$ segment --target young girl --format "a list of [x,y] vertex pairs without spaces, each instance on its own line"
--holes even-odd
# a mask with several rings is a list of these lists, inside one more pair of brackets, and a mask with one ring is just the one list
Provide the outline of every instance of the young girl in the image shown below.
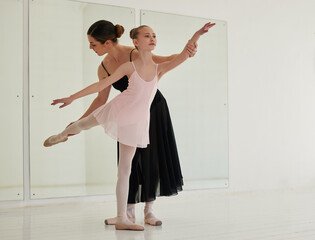
[[[132,161],[131,171],[129,179],[129,188],[127,210],[127,216],[132,222],[136,222],[135,215],[135,211],[136,203],[144,202],[144,223],[154,226],[160,226],[163,222],[153,214],[153,206],[157,196],[170,196],[175,195],[182,190],[183,180],[172,122],[168,107],[167,101],[159,89],[158,89],[151,104],[150,111],[149,136],[150,144],[145,148],[137,148]],[[105,56],[98,68],[98,75],[99,81],[103,81],[114,72],[118,67],[124,63],[133,61],[138,58],[138,51],[133,47],[119,44],[119,39],[124,32],[124,28],[118,24],[114,24],[105,20],[99,20],[91,25],[87,32],[88,40],[90,44],[90,49],[100,56]],[[80,119],[86,117],[102,105],[106,103],[112,86],[109,86],[98,93],[96,97]],[[124,77],[112,84],[113,88],[122,92],[126,90],[128,86],[128,76]],[[158,64],[171,60],[178,55],[160,56],[152,54],[153,61]],[[191,58],[195,55],[197,49],[196,45],[186,44],[186,50]],[[104,219],[105,225],[115,225],[117,217]],[[118,150],[120,146],[117,144]]]
[[[48,147],[67,140],[69,134],[77,134],[82,130],[86,130],[97,125],[102,125],[107,134],[119,142],[119,153],[118,178],[116,187],[117,209],[117,219],[115,225],[116,229],[135,230],[144,230],[142,226],[135,224],[128,220],[126,212],[130,170],[131,170],[131,162],[137,147],[144,148],[149,144],[149,116],[150,105],[157,90],[157,84],[159,79],[167,72],[171,70],[186,60],[188,55],[185,49],[171,61],[162,63],[158,65],[153,62],[152,53],[156,45],[156,38],[155,34],[151,28],[147,26],[141,26],[129,32],[135,46],[139,52],[139,57],[133,62],[128,62],[123,64],[109,77],[103,81],[95,83],[76,93],[66,98],[58,99],[53,101],[52,105],[61,103],[60,108],[67,106],[74,100],[90,94],[98,92],[114,83],[125,75],[129,76],[129,85],[127,89],[108,103],[100,107],[87,117],[77,121],[68,127],[61,133],[50,137],[44,142],[44,146]],[[196,32],[189,41],[191,44],[195,44],[201,35],[205,33],[215,24],[209,22]]]

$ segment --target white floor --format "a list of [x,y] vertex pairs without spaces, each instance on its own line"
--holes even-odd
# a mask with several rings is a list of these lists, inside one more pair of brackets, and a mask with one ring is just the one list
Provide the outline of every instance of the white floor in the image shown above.
[[[82,196],[93,196],[109,194],[115,194],[115,182],[104,184],[72,184],[64,185],[34,186],[30,186],[31,195],[31,199],[39,199],[58,198]],[[185,179],[185,190],[202,189],[224,188],[228,187],[228,179],[215,179],[193,180]],[[0,201],[19,200],[23,200],[23,184],[15,187],[0,187]]]
[[[159,227],[145,226],[145,232],[116,231],[113,226],[105,226],[103,222],[104,218],[115,215],[115,201],[99,202],[83,202],[56,204],[48,204],[40,206],[13,208],[4,207],[0,205],[0,240],[7,240],[73,240],[109,240],[113,239],[122,240],[165,240],[174,239],[244,240],[315,240],[315,189],[300,189],[302,190],[274,191],[256,193],[241,193],[236,194],[220,193],[215,194],[210,191],[186,191],[175,197],[165,198],[158,198],[155,207],[155,212],[163,221],[163,225]],[[138,204],[137,209],[137,223],[143,224],[143,204]]]

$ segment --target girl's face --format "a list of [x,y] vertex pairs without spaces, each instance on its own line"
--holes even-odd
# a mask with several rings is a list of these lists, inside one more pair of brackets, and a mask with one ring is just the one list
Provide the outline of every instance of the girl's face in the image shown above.
[[92,36],[88,35],[87,35],[89,43],[90,43],[90,49],[94,50],[94,51],[97,55],[101,56],[107,53],[108,51],[108,41],[107,41],[103,44],[100,42],[94,39]]
[[141,49],[154,50],[157,42],[155,33],[154,32],[150,27],[144,27],[140,29],[139,28],[139,33],[136,40],[135,38],[134,41],[135,46],[136,46]]

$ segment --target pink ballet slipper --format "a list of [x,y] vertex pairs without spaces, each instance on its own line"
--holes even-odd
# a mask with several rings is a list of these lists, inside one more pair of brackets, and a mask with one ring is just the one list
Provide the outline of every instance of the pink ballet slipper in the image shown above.
[[140,225],[134,224],[130,224],[116,223],[115,225],[115,229],[118,230],[126,230],[139,231],[143,231],[144,229],[144,227]]
[[145,214],[144,222],[147,224],[151,225],[152,226],[160,226],[162,225],[162,221],[154,216],[153,213],[149,212],[150,213]]
[[[115,225],[117,220],[116,216],[115,218],[109,218],[104,220],[105,225]],[[129,221],[132,221],[130,222],[135,223],[136,220],[135,217],[130,217],[128,216]]]
[[43,145],[46,147],[49,147],[59,143],[64,142],[68,140],[68,137],[63,138],[59,139],[57,139],[57,135],[54,135],[46,139]]

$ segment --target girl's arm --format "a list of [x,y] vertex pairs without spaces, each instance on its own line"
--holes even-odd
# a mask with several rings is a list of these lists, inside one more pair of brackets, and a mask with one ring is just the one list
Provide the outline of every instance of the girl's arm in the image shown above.
[[170,61],[175,58],[178,54],[174,54],[169,56],[162,56],[154,55],[153,53],[152,57],[153,61],[157,64],[159,64]]
[[[179,54],[175,54],[168,56],[162,56],[154,55],[153,53],[152,57],[153,61],[157,64],[159,64],[173,60]],[[188,57],[194,57],[197,51],[197,44],[186,43],[185,49],[188,55]]]
[[55,105],[61,103],[63,104],[58,108],[62,108],[70,104],[75,100],[77,99],[94,93],[99,92],[108,87],[120,79],[125,75],[129,75],[129,73],[131,73],[133,69],[130,63],[128,62],[123,64],[119,67],[117,69],[111,76],[106,78],[102,81],[97,82],[92,84],[80,91],[68,97],[60,99],[53,100],[53,103],[50,105]]
[[[189,56],[187,53],[186,48],[183,51],[170,61],[169,62],[165,62],[159,65],[159,78],[167,72],[171,70],[179,65],[185,61]],[[202,35],[207,32],[208,32],[209,29],[215,25],[215,23],[208,22],[210,23],[206,23],[202,28],[198,30],[188,42],[188,44],[195,45],[197,45],[197,42],[201,35]]]
[[[95,98],[89,107],[85,112],[78,120],[79,120],[89,115],[95,110],[99,107],[107,102],[110,93],[111,87],[110,85],[109,87],[107,87],[98,93],[97,97]],[[101,64],[98,68],[98,77],[99,81],[104,81],[108,76],[104,69],[103,68]],[[75,122],[71,122],[67,127],[73,124]],[[68,136],[72,136],[76,134],[68,134]]]

